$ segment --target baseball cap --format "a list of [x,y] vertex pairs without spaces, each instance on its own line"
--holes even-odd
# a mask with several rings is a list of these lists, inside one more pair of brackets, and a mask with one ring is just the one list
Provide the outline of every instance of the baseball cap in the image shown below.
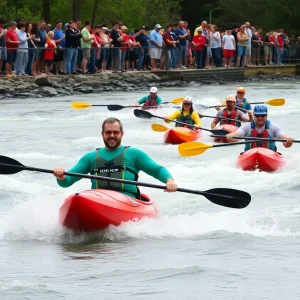
[[158,29],[162,28],[160,24],[156,24],[155,27],[156,28],[160,28]]
[[65,23],[64,26],[65,27],[69,26],[69,23]]
[[126,30],[129,29],[125,26],[122,26],[121,28],[122,30]]
[[229,101],[237,102],[236,101],[236,97],[233,95],[228,95],[226,98],[226,102]]
[[183,103],[188,103],[192,104],[192,98],[188,96],[186,98],[185,96]]
[[157,93],[157,87],[151,87],[150,89],[150,93]]

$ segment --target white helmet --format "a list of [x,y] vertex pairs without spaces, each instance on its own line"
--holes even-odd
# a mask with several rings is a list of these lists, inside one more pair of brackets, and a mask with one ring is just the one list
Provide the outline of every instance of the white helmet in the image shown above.
[[192,105],[193,101],[192,103],[192,98],[188,96],[186,98],[185,96],[183,103],[191,103]]
[[226,98],[226,102],[229,101],[237,102],[236,101],[236,97],[233,95],[228,95]]
[[157,93],[157,87],[151,87],[150,89],[150,93]]

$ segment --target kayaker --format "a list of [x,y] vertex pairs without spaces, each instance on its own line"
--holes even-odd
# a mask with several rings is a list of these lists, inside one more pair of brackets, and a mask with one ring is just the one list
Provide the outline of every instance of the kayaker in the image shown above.
[[236,106],[246,109],[248,111],[252,111],[252,108],[250,104],[245,97],[246,89],[242,87],[240,87],[237,89],[236,102]]
[[[285,135],[281,127],[278,125],[268,120],[267,121],[268,110],[265,105],[255,105],[253,112],[254,117],[252,121],[243,125],[235,132],[226,135],[228,142],[234,142],[238,140],[231,138],[235,136],[246,137],[271,138],[276,139],[284,139],[288,141],[283,143],[284,147],[288,148],[292,146],[294,139],[295,138]],[[259,142],[257,143],[251,143],[245,145],[245,151],[249,150],[250,148],[261,147],[267,148],[276,151],[277,149],[274,142]]]
[[135,106],[140,106],[142,103],[143,105],[143,109],[147,109],[147,106],[153,107],[154,106],[158,107],[163,102],[161,98],[157,95],[157,87],[151,87],[150,90],[150,94],[146,96],[145,96],[139,100],[135,103]]
[[192,129],[198,130],[198,128],[195,128],[188,125],[193,125],[201,127],[201,121],[199,116],[197,112],[193,110],[193,105],[192,98],[190,97],[185,97],[182,106],[181,110],[178,110],[174,112],[168,116],[164,117],[164,122],[169,123],[171,122],[167,120],[169,119],[172,120],[176,120],[188,124],[185,126],[181,124],[177,123],[176,123],[175,127],[186,127]]
[[[245,114],[236,108],[235,107],[236,101],[236,97],[233,95],[228,95],[226,98],[226,106],[227,107],[222,110],[218,111],[216,117],[211,124],[211,129],[213,129],[218,125],[216,124],[220,123],[220,125],[225,124],[235,125],[235,126],[239,127],[241,126],[241,122],[237,122],[240,121],[248,122],[252,120],[252,112],[250,111],[249,110],[248,115]],[[235,121],[223,120],[220,118],[228,118],[238,120],[236,123]]]
[[[136,148],[121,145],[123,135],[124,135],[122,124],[120,120],[111,117],[105,120],[102,125],[102,136],[105,147],[97,148],[96,150],[89,152],[82,157],[74,167],[69,170],[69,172],[88,174],[88,173],[101,176],[128,180],[137,181],[139,171],[142,171],[166,184],[166,191],[174,193],[177,189],[177,185],[169,171],[164,167],[158,164],[154,161],[144,152]],[[139,189],[134,185],[124,184],[92,179],[92,189],[104,189],[115,190],[135,198],[140,199]],[[63,175],[66,169],[62,168],[55,168],[54,173],[60,186],[65,188],[69,187],[82,178]]]
[[[236,98],[236,102],[235,106],[241,107],[242,108],[248,111],[252,111],[252,108],[250,104],[245,97],[246,89],[242,87],[240,87],[237,89],[237,93],[235,97]],[[221,110],[220,106],[216,106],[216,110],[219,111]]]

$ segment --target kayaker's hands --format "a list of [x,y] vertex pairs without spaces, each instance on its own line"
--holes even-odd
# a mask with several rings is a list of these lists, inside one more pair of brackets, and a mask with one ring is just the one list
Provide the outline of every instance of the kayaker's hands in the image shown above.
[[195,126],[194,129],[195,130],[200,130],[200,128]]
[[55,168],[53,174],[54,172],[54,176],[59,180],[63,180],[67,177],[66,176],[65,174],[64,176],[65,170],[64,168]]
[[285,142],[283,143],[286,148],[288,148],[292,146],[294,141],[294,138],[292,137],[286,137],[287,142]]
[[171,192],[176,192],[177,189],[177,185],[175,181],[173,180],[175,179],[169,178],[167,181],[166,186],[166,190],[164,191]]
[[252,111],[248,111],[247,114],[248,112],[249,121],[252,121],[253,120],[253,116]]
[[234,135],[234,133],[230,133],[226,135],[226,137],[229,143],[230,142],[234,142],[236,140],[232,138]]
[[163,117],[163,119],[167,124],[168,122],[167,117]]

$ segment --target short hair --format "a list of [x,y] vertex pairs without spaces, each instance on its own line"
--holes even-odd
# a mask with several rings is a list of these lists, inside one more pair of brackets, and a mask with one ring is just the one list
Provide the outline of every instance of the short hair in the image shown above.
[[61,20],[57,20],[56,23],[56,24],[61,23],[63,22]]
[[136,33],[140,31],[139,29],[134,29],[134,33]]
[[9,24],[9,26],[16,25],[18,24],[14,21],[10,21]]
[[119,25],[119,22],[116,21],[111,24],[114,26],[117,24]]
[[84,24],[85,26],[90,25],[91,25],[91,22],[89,21],[85,21]]
[[18,28],[21,28],[26,27],[25,23],[21,22],[18,24]]
[[110,118],[105,119],[102,124],[102,132],[104,132],[104,128],[106,123],[111,124],[118,122],[120,127],[120,129],[123,133],[123,127],[122,123],[119,119],[112,117],[108,117]]

